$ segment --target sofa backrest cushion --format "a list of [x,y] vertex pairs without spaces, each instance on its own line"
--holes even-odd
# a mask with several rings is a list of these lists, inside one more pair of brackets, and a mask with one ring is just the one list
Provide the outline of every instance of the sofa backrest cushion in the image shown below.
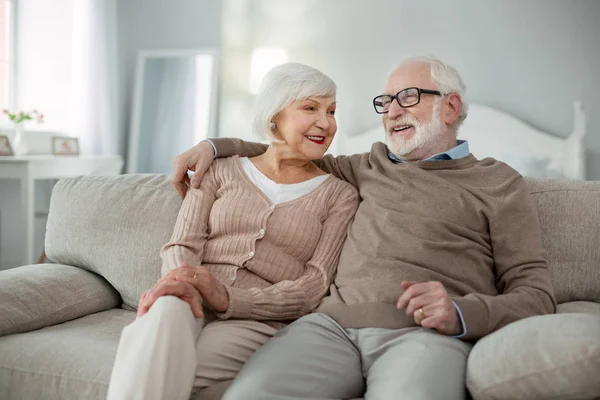
[[181,203],[180,199],[172,186],[168,175],[123,175],[115,177],[82,177],[62,179],[55,185],[52,195],[46,233],[45,250],[49,259],[58,263],[76,266],[102,275],[122,296],[125,309],[136,309],[140,295],[159,280],[161,260],[158,251],[170,239]]
[[[171,184],[169,175],[141,175],[110,177],[79,177],[59,180],[53,191],[46,233],[46,254],[54,262],[76,266],[100,274],[117,289],[123,299],[125,308],[136,308],[141,293],[151,287],[160,277],[160,248],[170,239],[181,203]],[[542,238],[548,261],[549,270],[559,303],[574,301],[600,301],[600,182],[590,182],[525,178],[538,209],[542,232]]]
[[600,302],[600,182],[525,178],[538,210],[542,232],[542,238],[551,277],[558,303],[583,300]]

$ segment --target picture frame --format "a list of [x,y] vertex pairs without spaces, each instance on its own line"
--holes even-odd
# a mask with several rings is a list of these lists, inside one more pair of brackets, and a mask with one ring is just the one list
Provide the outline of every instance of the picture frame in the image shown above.
[[14,154],[13,149],[12,149],[9,137],[5,135],[0,135],[0,156],[13,156]]
[[79,143],[78,138],[74,137],[56,136],[52,136],[52,155],[68,155],[75,156],[79,155]]

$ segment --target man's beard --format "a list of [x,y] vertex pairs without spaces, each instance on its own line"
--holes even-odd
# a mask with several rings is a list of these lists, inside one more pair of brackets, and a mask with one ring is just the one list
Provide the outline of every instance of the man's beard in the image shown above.
[[[441,120],[439,114],[439,105],[437,101],[433,108],[431,122],[427,123],[422,123],[411,114],[407,114],[403,117],[397,120],[392,121],[388,121],[386,128],[386,142],[390,151],[398,157],[403,158],[414,151],[423,149],[433,142],[439,139],[441,135]],[[400,134],[393,135],[393,128],[406,125],[412,125],[414,129],[414,135],[408,139],[403,138]]]

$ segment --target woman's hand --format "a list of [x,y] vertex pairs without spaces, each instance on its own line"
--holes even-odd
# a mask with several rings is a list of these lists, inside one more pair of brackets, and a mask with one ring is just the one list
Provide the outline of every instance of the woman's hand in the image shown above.
[[188,283],[180,281],[168,280],[159,280],[159,282],[152,288],[142,294],[138,307],[138,316],[142,316],[147,313],[151,306],[159,297],[171,295],[178,297],[190,305],[192,312],[196,318],[200,318],[204,316],[202,307],[200,294],[196,288]]
[[205,267],[199,266],[195,267],[184,263],[181,267],[172,270],[161,279],[164,281],[174,281],[183,282],[191,285],[196,288],[206,303],[210,305],[212,309],[218,312],[226,312],[229,306],[229,297],[225,286],[214,277]]

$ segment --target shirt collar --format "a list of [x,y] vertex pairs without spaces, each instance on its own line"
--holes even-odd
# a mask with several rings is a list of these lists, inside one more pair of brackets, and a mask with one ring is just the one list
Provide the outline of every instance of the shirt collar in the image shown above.
[[[438,153],[422,161],[450,160],[464,158],[470,154],[468,142],[464,140],[457,140],[457,145],[450,149],[445,152]],[[388,158],[392,161],[396,163],[406,163],[407,160],[399,157],[392,153],[393,152],[388,151]]]

